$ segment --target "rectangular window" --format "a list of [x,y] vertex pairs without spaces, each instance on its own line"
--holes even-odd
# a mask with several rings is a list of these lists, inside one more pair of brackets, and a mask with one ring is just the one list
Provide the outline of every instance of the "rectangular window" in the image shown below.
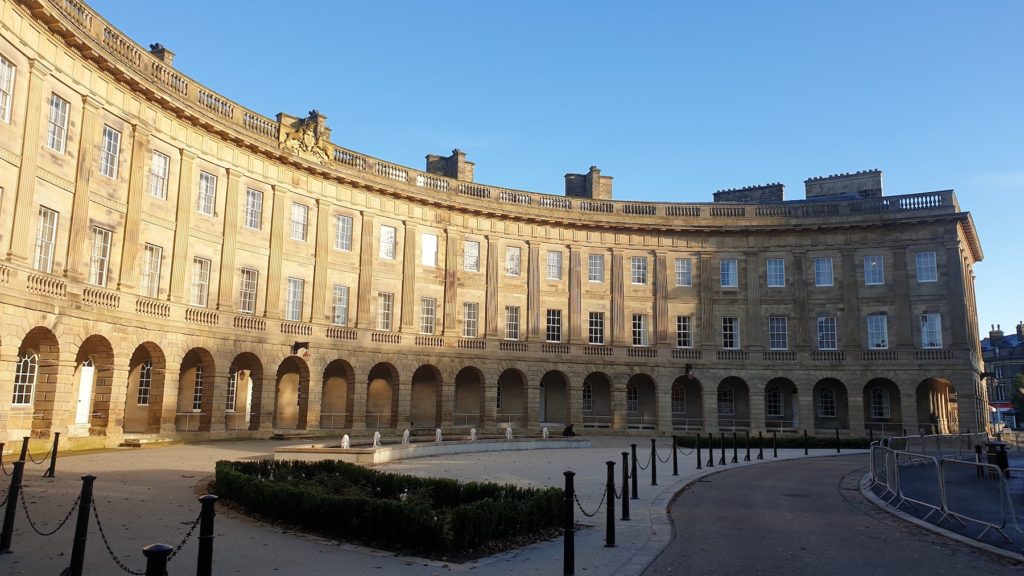
[[420,330],[421,334],[434,335],[436,327],[436,298],[425,297],[421,299],[421,325]]
[[868,315],[867,320],[868,346],[871,349],[888,349],[887,328],[887,315],[880,314]]
[[767,283],[768,287],[785,287],[785,259],[780,259],[771,258],[767,260]]
[[884,284],[884,273],[883,256],[880,255],[864,256],[864,273],[865,285],[879,285]]
[[142,295],[151,298],[157,298],[159,295],[161,270],[162,264],[162,247],[146,243],[144,247],[144,257],[141,283]]
[[214,212],[216,197],[217,176],[201,170],[199,181],[199,191],[197,209],[201,214],[212,216]]
[[520,276],[521,272],[521,247],[507,247],[506,250],[505,273],[509,276]]
[[765,400],[765,406],[766,416],[771,417],[783,417],[784,415],[781,390],[777,386],[773,386],[766,389]]
[[108,230],[95,226],[91,226],[91,245],[88,283],[98,286],[105,286],[107,282],[112,233]]
[[506,320],[506,332],[505,339],[510,340],[518,340],[520,332],[520,306],[505,306]]
[[832,258],[828,257],[822,257],[820,258],[814,258],[815,278],[815,286],[822,287],[833,286],[833,265]]
[[425,233],[421,235],[421,265],[428,267],[437,267],[438,236],[437,235]]
[[692,329],[692,318],[689,316],[676,316],[676,346],[680,348],[689,348],[693,346]]
[[240,271],[239,304],[239,312],[246,314],[254,314],[255,312],[258,284],[258,271],[253,269],[243,268]]
[[343,215],[336,215],[336,224],[335,249],[345,251],[351,251],[352,247],[353,225],[353,218]]
[[941,315],[938,313],[926,313],[921,315],[921,326],[922,348],[943,348],[941,321]]
[[588,280],[591,282],[604,282],[604,256],[600,254],[590,254],[588,257]]
[[288,286],[286,308],[286,319],[290,321],[301,321],[303,307],[304,285],[304,279],[298,278],[288,277]]
[[648,346],[647,315],[641,314],[632,314],[632,346],[643,347]]
[[103,129],[102,140],[102,144],[99,161],[100,173],[104,176],[116,180],[118,175],[121,133],[110,127],[105,125]]
[[170,160],[168,156],[153,150],[151,160],[149,186],[149,193],[152,197],[166,201],[169,169]]
[[547,254],[547,279],[552,280],[561,280],[562,276],[562,252],[550,251]]
[[55,94],[51,94],[48,127],[48,134],[47,143],[48,147],[57,152],[62,154],[66,151],[67,130],[69,103]]
[[724,349],[740,349],[739,321],[737,317],[723,317],[722,328],[722,345]]
[[605,345],[604,332],[604,312],[589,312],[588,343],[592,345]]
[[476,241],[470,241],[468,240],[463,242],[464,264],[464,271],[479,272],[480,268],[480,243]]
[[394,298],[393,293],[379,292],[377,300],[377,330],[384,331],[391,331],[392,327],[393,304]]
[[381,225],[380,230],[380,235],[379,256],[381,259],[394,260],[396,251],[396,230],[393,226]]
[[818,393],[817,404],[817,414],[819,417],[830,418],[835,418],[837,413],[836,410],[835,391],[831,389],[823,389]]
[[297,203],[293,203],[291,209],[290,235],[291,239],[299,241],[306,241],[307,237],[308,211],[308,207],[302,204]]
[[689,258],[675,258],[675,286],[692,286],[692,260]]
[[194,257],[193,261],[192,280],[190,302],[192,306],[206,307],[208,304],[209,284],[210,280],[211,262],[209,259]]
[[59,213],[44,206],[40,206],[34,254],[33,269],[47,273],[52,272],[56,231],[58,222]]
[[463,305],[463,338],[477,338],[478,336],[477,328],[478,324],[478,303],[465,302]]
[[0,55],[0,120],[6,123],[10,123],[11,118],[12,98],[16,69],[14,65]]
[[238,370],[235,368],[231,368],[229,372],[229,376],[227,384],[227,391],[225,405],[225,412],[235,412],[237,390]]
[[631,257],[631,279],[633,284],[647,284],[647,257],[635,257]]
[[837,325],[835,317],[817,317],[817,328],[818,350],[837,350]]
[[558,309],[548,309],[546,313],[546,342],[561,342],[561,315],[562,311]]
[[735,259],[722,259],[720,263],[721,283],[721,287],[726,288],[733,288],[738,287],[738,261]]
[[146,361],[141,364],[139,374],[139,383],[137,397],[137,405],[144,406],[149,406],[152,384],[152,361]]
[[204,369],[202,363],[195,365],[194,384],[192,408],[194,412],[200,412],[202,408],[203,388],[203,373]]
[[341,285],[333,285],[333,300],[332,304],[333,312],[333,324],[344,326],[348,324],[349,298],[349,287]]
[[262,220],[263,192],[252,188],[247,188],[246,193],[246,197],[245,226],[250,229],[259,230],[262,228]]
[[769,316],[768,320],[769,342],[771,350],[788,350],[788,321],[786,317],[782,316]]
[[918,283],[937,282],[937,277],[936,252],[920,252],[916,254],[916,269],[917,279]]
[[582,412],[588,413],[593,411],[593,387],[588,383],[584,383],[582,390]]

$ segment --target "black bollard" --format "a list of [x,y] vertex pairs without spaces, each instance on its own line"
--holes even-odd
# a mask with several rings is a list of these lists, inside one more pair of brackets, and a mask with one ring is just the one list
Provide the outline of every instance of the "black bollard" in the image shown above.
[[622,455],[622,486],[621,490],[622,510],[622,515],[621,520],[626,521],[630,520],[629,505],[630,498],[627,495],[629,479],[628,463],[629,453],[623,450]]
[[85,475],[81,477],[82,481],[77,518],[69,571],[70,576],[82,576],[89,524],[92,502],[93,486],[96,476],[92,475]]
[[745,433],[745,448],[746,452],[744,457],[744,461],[748,462],[751,460],[750,451],[750,435],[748,429]]
[[758,451],[757,460],[764,460],[763,449],[763,438],[762,433],[763,432],[759,431],[758,436]]
[[27,459],[28,449],[29,442],[30,438],[29,436],[23,436],[23,442],[20,455],[19,460],[25,461]]
[[564,557],[563,566],[563,576],[574,576],[574,491],[573,478],[575,473],[571,471],[567,471],[563,473],[565,478],[564,501],[564,544],[563,553]]
[[199,498],[201,503],[200,528],[198,547],[197,576],[212,576],[213,547],[214,533],[214,525],[215,511],[214,506],[218,499],[216,495],[208,494]]
[[164,544],[154,544],[144,548],[143,553],[147,559],[145,572],[145,576],[166,576],[167,572],[166,567],[173,548]]
[[805,428],[803,431],[803,436],[804,456],[808,455],[808,438],[807,431]]
[[709,441],[708,451],[709,455],[706,465],[709,469],[714,467],[714,457],[713,434],[709,433],[708,437]]
[[651,438],[651,458],[650,462],[651,470],[651,485],[656,487],[657,483],[657,468],[658,456],[656,452],[656,439]]
[[773,431],[773,458],[778,458],[777,437],[777,431]]
[[54,432],[54,440],[51,451],[51,459],[49,467],[42,477],[46,478],[55,478],[55,470],[58,451],[59,444],[60,432]]
[[25,460],[20,460],[12,463],[13,470],[11,476],[11,481],[8,493],[3,522],[2,532],[0,532],[0,553],[11,553],[10,547],[12,540],[17,501],[18,501],[25,464]]
[[678,452],[677,439],[674,434],[672,437],[673,470],[673,476],[678,476],[678,457],[677,459]]
[[732,456],[731,463],[738,463],[738,455],[737,436],[735,431],[733,431],[732,436],[732,452],[733,452]]
[[903,431],[903,437],[906,437],[907,435],[907,430],[904,426]]
[[638,500],[638,487],[637,470],[636,443],[631,444],[631,454],[632,462],[630,475],[631,479],[631,499]]
[[726,465],[726,449],[724,433],[720,433],[720,439],[721,445],[720,443],[721,454],[719,462],[720,465]]
[[696,448],[697,464],[696,468],[701,470],[702,466],[701,441],[700,433],[697,433]]
[[840,443],[839,429],[837,428],[835,429],[836,443],[836,453],[840,453],[841,448]]
[[[606,542],[605,547],[615,547],[615,525],[614,510],[615,488],[614,469],[615,465],[615,461],[607,461],[607,475],[606,494],[607,498],[606,507]],[[211,576],[208,574],[205,575],[201,574],[197,576]]]
[[873,433],[873,427],[871,428],[869,428],[869,443],[873,443],[874,442]]

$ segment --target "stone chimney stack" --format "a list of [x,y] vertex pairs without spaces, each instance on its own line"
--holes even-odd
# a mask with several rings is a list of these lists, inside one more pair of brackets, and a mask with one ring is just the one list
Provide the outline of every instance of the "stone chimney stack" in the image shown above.
[[805,180],[806,199],[826,199],[833,196],[842,199],[848,199],[878,197],[882,196],[882,171],[877,169],[832,175],[825,177],[816,177]]
[[452,155],[447,157],[443,156],[430,154],[426,156],[426,172],[456,179],[461,181],[470,182],[474,181],[474,171],[475,163],[471,162],[466,159],[466,153],[457,148],[452,151]]
[[1024,321],[1019,321],[1018,325],[1016,327],[1016,332],[1019,340],[1024,340]]
[[612,194],[613,177],[607,176],[602,176],[600,169],[596,166],[591,166],[587,174],[575,174],[569,173],[565,174],[565,195],[571,197],[589,198],[603,200],[611,200]]
[[150,53],[166,64],[168,66],[172,66],[175,53],[169,50],[159,43],[150,44]]
[[1001,343],[1004,338],[1004,333],[1001,329],[1001,325],[995,325],[990,329],[989,336],[990,343],[994,344],[993,345]]

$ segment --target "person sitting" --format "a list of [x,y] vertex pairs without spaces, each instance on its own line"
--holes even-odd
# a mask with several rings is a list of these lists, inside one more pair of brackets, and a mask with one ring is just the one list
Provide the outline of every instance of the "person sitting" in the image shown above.
[[564,429],[562,433],[563,437],[573,437],[577,435],[573,428],[573,424],[569,423]]

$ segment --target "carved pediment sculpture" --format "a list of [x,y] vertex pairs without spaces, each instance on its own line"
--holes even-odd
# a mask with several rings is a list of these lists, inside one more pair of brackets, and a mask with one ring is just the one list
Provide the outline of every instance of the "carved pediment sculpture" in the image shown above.
[[278,114],[278,120],[281,126],[279,146],[301,157],[324,164],[329,164],[333,162],[333,146],[330,142],[331,129],[326,126],[326,116],[314,109],[304,118],[295,118],[282,113]]

